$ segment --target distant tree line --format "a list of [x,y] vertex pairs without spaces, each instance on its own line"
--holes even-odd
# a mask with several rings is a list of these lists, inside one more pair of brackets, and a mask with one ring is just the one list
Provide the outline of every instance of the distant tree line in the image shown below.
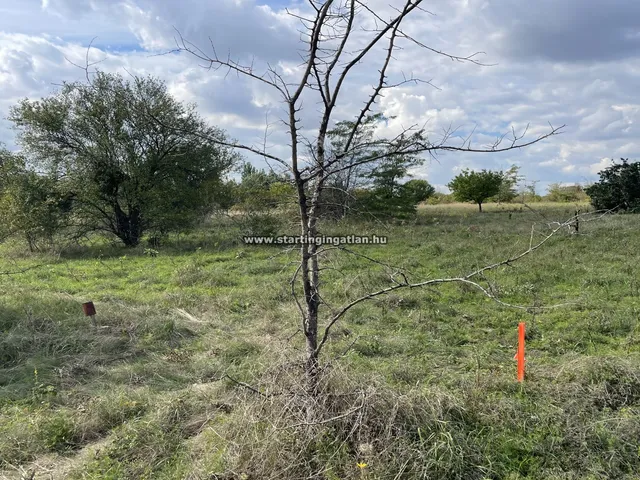
[[[232,143],[221,129],[207,125],[192,105],[183,105],[170,95],[164,82],[152,77],[126,79],[119,75],[99,72],[87,82],[65,83],[59,92],[40,100],[24,99],[11,109],[9,119],[15,124],[20,153],[0,149],[0,234],[4,237],[20,233],[32,250],[54,243],[57,236],[78,240],[97,233],[115,238],[127,246],[137,246],[145,235],[156,238],[193,228],[215,209],[241,211],[249,220],[249,232],[271,233],[273,213],[295,207],[296,194],[291,177],[283,173],[256,169],[231,150]],[[462,171],[447,184],[452,194],[439,193],[425,180],[412,178],[411,172],[423,163],[423,158],[412,154],[386,156],[380,142],[370,141],[380,123],[389,120],[380,114],[368,115],[355,132],[358,147],[341,156],[335,173],[323,190],[319,203],[321,217],[369,216],[403,218],[415,215],[418,203],[475,202],[481,212],[484,202],[504,202],[541,200],[532,185],[519,192],[516,187],[523,180],[516,165],[505,171]],[[602,171],[600,181],[588,188],[551,184],[546,200],[557,202],[579,202],[590,198],[597,208],[634,210],[640,206],[640,163],[623,162]],[[353,122],[341,121],[328,131],[329,148],[340,152],[353,134]],[[239,173],[239,180],[229,179],[233,171]]]
[[505,172],[501,171],[476,171],[464,170],[448,184],[451,194],[436,193],[428,203],[436,204],[441,203],[450,203],[455,201],[470,202],[476,203],[482,212],[482,203],[489,202],[501,203],[518,202],[534,203],[543,201],[564,203],[587,202],[590,198],[585,188],[579,184],[571,185],[565,185],[558,183],[553,183],[549,185],[545,196],[538,195],[535,188],[535,182],[529,183],[524,182],[524,177],[519,175],[519,167],[513,166]]

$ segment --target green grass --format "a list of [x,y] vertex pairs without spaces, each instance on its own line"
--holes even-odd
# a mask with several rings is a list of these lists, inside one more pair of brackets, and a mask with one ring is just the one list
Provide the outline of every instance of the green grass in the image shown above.
[[[511,267],[504,267],[487,275],[504,302],[527,305],[567,305],[534,313],[501,307],[468,286],[453,284],[390,294],[357,306],[336,326],[324,355],[331,363],[324,411],[337,420],[306,427],[300,397],[282,393],[296,390],[303,344],[288,282],[295,269],[295,251],[240,245],[234,227],[213,223],[194,233],[171,239],[153,257],[144,246],[127,250],[99,241],[58,255],[29,255],[17,240],[1,246],[0,272],[22,272],[0,276],[0,477],[16,478],[33,469],[42,478],[133,478],[305,478],[322,471],[320,478],[390,478],[531,479],[636,478],[640,467],[640,240],[637,215],[620,215],[582,224],[580,236],[561,232],[542,249]],[[393,223],[347,221],[322,225],[326,234],[388,235],[389,245],[352,248],[381,263],[402,269],[411,280],[456,276],[528,248],[533,224],[538,239],[549,221],[569,219],[576,205],[535,205],[540,214],[516,205],[487,205],[482,215],[471,205],[421,206],[417,220]],[[389,284],[388,268],[336,250],[325,253],[324,299],[336,307],[357,296]],[[521,386],[514,379],[517,322],[527,321],[527,380]],[[82,315],[81,303],[92,299],[97,306],[96,326]],[[237,382],[243,382],[275,397],[257,395]],[[284,225],[281,233],[296,233]]]

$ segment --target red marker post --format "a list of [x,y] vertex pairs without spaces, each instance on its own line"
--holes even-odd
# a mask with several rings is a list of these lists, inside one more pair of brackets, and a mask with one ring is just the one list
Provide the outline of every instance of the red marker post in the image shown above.
[[92,324],[95,324],[94,316],[96,315],[96,310],[94,305],[93,302],[89,301],[82,304],[83,311],[85,315],[85,316],[89,316],[91,319]]
[[515,357],[517,361],[517,378],[518,382],[523,382],[525,374],[525,322],[520,322],[518,326],[518,349]]

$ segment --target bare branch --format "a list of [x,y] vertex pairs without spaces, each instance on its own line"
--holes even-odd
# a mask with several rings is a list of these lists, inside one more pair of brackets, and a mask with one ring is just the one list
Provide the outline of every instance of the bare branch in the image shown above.
[[33,266],[15,270],[9,271],[0,271],[0,276],[4,276],[17,275],[33,270],[48,266],[48,264],[39,264],[34,266]]
[[[269,70],[264,74],[260,75],[254,72],[253,65],[243,65],[236,61],[232,60],[229,55],[226,59],[219,58],[215,48],[211,43],[212,51],[212,55],[208,55],[201,49],[191,42],[187,41],[177,29],[175,29],[177,34],[176,43],[176,49],[165,53],[165,54],[185,51],[204,62],[203,67],[215,71],[221,68],[228,68],[226,76],[231,72],[259,81],[278,90],[285,100],[289,100],[289,95],[288,91],[276,82],[268,77]],[[280,80],[282,78],[277,76]]]
[[[496,64],[485,64],[474,59],[479,55],[485,54],[485,52],[476,52],[470,55],[464,56],[459,56],[451,54],[432,48],[410,36],[401,30],[397,30],[399,35],[420,47],[437,54],[448,58],[453,61],[464,62],[469,62],[479,66],[492,66]],[[360,5],[369,12],[379,21],[386,25],[387,23],[373,10],[360,0],[357,0]],[[432,15],[434,15],[418,6],[422,1],[418,1],[416,7],[421,10]]]
[[96,73],[94,72],[90,72],[89,68],[102,62],[106,60],[106,57],[101,60],[96,61],[92,62],[89,61],[90,51],[94,42],[98,37],[96,36],[90,41],[85,54],[85,64],[84,66],[76,64],[65,56],[65,60],[74,66],[84,71],[87,82],[89,85],[91,82],[90,77],[90,73]]
[[[378,82],[373,92],[366,103],[364,108],[361,110],[359,115],[345,144],[345,150],[349,150],[352,142],[364,118],[371,108],[382,89],[385,84],[386,78],[386,72],[391,60],[400,21],[399,19],[391,29],[391,33],[387,50],[387,54],[382,67],[379,72],[380,76]],[[408,1],[401,15],[400,19],[404,17],[408,8],[412,4]]]
[[[464,146],[471,143],[468,139],[464,140],[463,146],[457,146],[444,144],[433,144],[417,135],[415,140],[411,140],[404,143],[397,139],[393,141],[383,141],[373,142],[372,145],[389,148],[392,150],[385,150],[379,154],[364,158],[358,161],[351,163],[347,166],[335,168],[330,170],[330,174],[334,174],[349,168],[374,162],[381,159],[395,156],[414,155],[422,154],[426,152],[432,155],[445,151],[456,152],[481,153],[497,153],[520,149],[533,145],[553,136],[561,134],[566,125],[563,125],[524,143],[517,143],[523,136],[519,136],[509,145],[504,147],[500,147],[501,141],[495,143],[487,148],[473,148],[469,146]],[[326,163],[325,169],[338,162],[340,158],[337,157]],[[362,149],[362,144],[357,147]]]
[[345,418],[354,414],[361,410],[364,406],[364,399],[362,404],[340,415],[327,419],[314,422],[305,422],[289,425],[282,429],[288,429],[295,428],[303,426],[322,425],[330,423]]
[[174,126],[168,125],[147,110],[147,115],[155,122],[165,128],[184,134],[191,135],[224,147],[248,151],[264,157],[264,158],[273,160],[289,168],[289,164],[282,159],[274,155],[268,153],[255,147],[233,142],[229,142],[213,136],[203,134],[199,132],[179,128]]
[[[209,139],[222,146],[243,150],[262,156],[269,165],[270,160],[276,161],[292,172],[299,212],[300,234],[304,237],[318,236],[318,222],[322,207],[330,202],[321,194],[328,188],[336,188],[327,184],[329,177],[347,171],[345,193],[350,196],[351,175],[361,175],[366,165],[403,156],[411,157],[426,153],[434,159],[439,152],[496,153],[524,148],[561,133],[563,126],[556,128],[550,125],[550,131],[527,140],[528,125],[520,135],[512,128],[510,134],[499,135],[493,143],[484,147],[471,147],[475,128],[459,144],[452,139],[457,136],[457,129],[450,127],[444,130],[439,141],[430,141],[425,130],[427,126],[412,125],[391,139],[374,138],[375,122],[381,114],[373,115],[374,106],[385,91],[409,84],[426,84],[434,87],[431,80],[424,80],[402,73],[402,79],[389,80],[390,65],[402,41],[407,41],[423,50],[460,62],[486,65],[478,60],[479,52],[466,56],[453,55],[431,47],[412,37],[401,27],[404,20],[414,11],[428,12],[422,8],[423,0],[403,0],[386,21],[365,0],[307,0],[307,13],[286,12],[298,22],[301,41],[307,46],[301,55],[300,73],[295,83],[290,83],[288,74],[278,72],[275,66],[268,64],[265,73],[256,73],[253,60],[247,65],[229,57],[221,58],[212,43],[210,53],[206,53],[183,38],[179,33],[176,42],[179,51],[186,51],[202,62],[204,67],[215,71],[219,69],[266,84],[279,92],[286,106],[287,116],[281,121],[288,128],[290,156],[287,160],[267,153],[268,126],[264,136],[262,148],[216,139]],[[410,282],[406,272],[364,255],[342,248],[347,253],[361,256],[387,269],[392,285],[358,298],[335,311],[321,294],[320,273],[328,268],[320,265],[319,259],[328,249],[304,242],[299,247],[299,260],[290,282],[290,290],[299,312],[306,343],[306,370],[310,393],[315,395],[319,368],[318,357],[334,324],[352,308],[362,302],[393,291],[455,282],[469,285],[502,306],[526,310],[542,308],[508,304],[499,298],[485,273],[516,261],[542,247],[562,227],[558,226],[536,243],[532,232],[528,249],[503,261],[474,270],[464,276],[434,279],[416,283]],[[384,53],[372,90],[354,116],[354,121],[336,124],[342,138],[339,144],[326,145],[327,139],[334,140],[329,128],[340,95],[354,69],[379,45],[384,45]],[[312,141],[302,130],[299,113],[303,108],[303,95],[305,91],[312,93],[319,108],[320,119]],[[375,28],[364,29],[366,38],[354,39],[357,20],[360,14],[372,20]],[[330,313],[322,338],[318,336],[321,307]],[[302,294],[295,289],[300,281]],[[356,46],[354,51],[349,51],[352,44]]]

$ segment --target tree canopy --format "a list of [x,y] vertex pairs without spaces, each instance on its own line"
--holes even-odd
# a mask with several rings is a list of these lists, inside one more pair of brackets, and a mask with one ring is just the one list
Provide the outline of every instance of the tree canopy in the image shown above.
[[327,151],[329,157],[333,157],[334,172],[325,179],[320,201],[322,214],[340,218],[350,211],[357,213],[369,213],[377,215],[405,216],[415,213],[416,204],[424,200],[435,191],[426,181],[413,180],[404,185],[400,181],[409,176],[408,169],[422,164],[424,159],[413,153],[400,154],[388,148],[394,143],[390,139],[376,138],[376,129],[382,123],[395,117],[385,117],[382,113],[364,115],[360,124],[347,120],[337,122],[334,128],[326,132],[329,143]]
[[17,126],[18,138],[32,171],[58,182],[72,200],[75,224],[79,232],[100,231],[114,235],[128,246],[137,246],[144,232],[162,233],[187,227],[207,212],[214,202],[223,178],[239,157],[223,146],[225,136],[221,130],[209,126],[197,114],[194,106],[185,106],[172,97],[163,82],[152,77],[125,79],[120,75],[98,72],[88,83],[65,83],[57,94],[35,101],[25,99],[12,109],[9,118]]
[[426,200],[435,194],[435,188],[425,180],[416,179],[412,179],[402,185],[404,192],[405,196],[409,198],[413,203],[415,205]]
[[503,202],[509,202],[516,198],[518,194],[516,190],[516,185],[524,178],[519,173],[520,167],[513,165],[510,169],[503,173],[502,181],[498,192],[494,198],[498,203]]
[[621,163],[613,165],[599,172],[600,180],[585,190],[591,199],[592,205],[598,209],[617,210],[636,210],[640,208],[640,162],[635,162],[629,163],[628,159],[621,158]]
[[451,181],[448,185],[457,201],[472,201],[478,204],[479,210],[482,211],[482,204],[485,200],[498,194],[503,183],[504,175],[502,172],[489,171],[485,169],[478,172],[465,169]]

